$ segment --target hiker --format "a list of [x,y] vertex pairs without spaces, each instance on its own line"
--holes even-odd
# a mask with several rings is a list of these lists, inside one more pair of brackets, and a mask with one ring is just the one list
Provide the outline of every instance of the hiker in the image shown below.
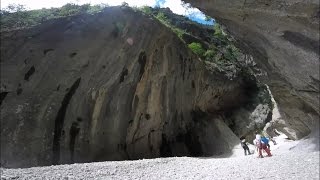
[[255,138],[254,143],[257,149],[259,155],[258,156],[259,158],[263,158],[262,151],[263,150],[268,154],[266,155],[270,157],[271,156],[272,156],[269,149],[268,149],[266,144],[261,140],[261,135],[256,132],[256,140]]
[[248,152],[248,154],[251,155],[249,147],[247,145],[246,139],[244,138],[241,140],[240,138],[241,142],[241,145],[244,150],[245,156],[247,155],[247,150]]
[[261,136],[261,140],[264,145],[266,145],[266,146],[269,150],[270,151],[269,139],[264,136]]
[[256,130],[255,135],[255,140],[254,138],[253,143],[256,147],[255,151],[256,149],[256,152],[259,152],[257,153],[261,152],[259,150],[260,146],[260,142],[259,144],[261,137],[261,136]]
[[256,131],[255,133],[256,139],[261,139],[261,135]]

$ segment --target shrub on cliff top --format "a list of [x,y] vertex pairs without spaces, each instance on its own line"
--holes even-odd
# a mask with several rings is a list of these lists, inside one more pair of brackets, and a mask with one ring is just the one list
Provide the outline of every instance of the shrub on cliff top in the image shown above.
[[143,12],[143,13],[147,15],[151,15],[152,13],[152,8],[148,6],[144,6],[139,9]]
[[205,52],[205,50],[203,49],[201,44],[199,43],[192,42],[192,43],[187,46],[196,54],[201,57],[203,57]]
[[214,57],[215,59],[216,54],[215,50],[211,49],[207,50],[204,54],[205,58],[205,60],[209,61],[213,61]]

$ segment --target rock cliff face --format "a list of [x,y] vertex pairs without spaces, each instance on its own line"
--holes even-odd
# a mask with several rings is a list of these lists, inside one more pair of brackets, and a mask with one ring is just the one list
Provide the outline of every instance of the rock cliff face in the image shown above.
[[214,18],[220,23],[226,26],[227,30],[238,40],[238,47],[245,52],[254,56],[254,59],[267,74],[265,81],[270,87],[272,93],[279,106],[284,121],[274,123],[274,126],[286,133],[291,139],[299,139],[309,134],[315,124],[318,124],[319,118],[319,48],[319,0],[278,0],[274,1],[268,0],[195,0],[184,0]]
[[239,141],[217,113],[234,109],[241,106],[248,101],[250,88],[246,80],[240,77],[230,80],[223,74],[206,70],[204,63],[195,56],[177,36],[159,22],[124,7],[113,7],[95,15],[83,15],[49,21],[32,29],[5,32],[1,33],[1,166],[10,167],[26,167],[64,163],[147,158],[180,155],[205,156],[229,151]]

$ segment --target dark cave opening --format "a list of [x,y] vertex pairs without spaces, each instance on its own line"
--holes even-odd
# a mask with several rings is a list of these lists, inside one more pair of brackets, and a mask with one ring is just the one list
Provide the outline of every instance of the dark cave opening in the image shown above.
[[170,142],[168,142],[168,141],[165,134],[162,134],[162,143],[160,147],[160,156],[163,157],[170,157],[172,156],[172,152],[170,146]]
[[[186,156],[199,157],[204,155],[205,154],[202,148],[201,142],[200,139],[201,134],[198,129],[201,129],[201,121],[206,119],[207,118],[209,114],[200,110],[199,108],[196,108],[190,112],[192,123],[188,126],[186,130],[178,133],[174,136],[169,139],[166,135],[167,134],[162,134],[162,143],[160,147],[160,156],[163,157],[182,156]],[[174,119],[180,118],[183,122],[186,117],[185,118],[181,112],[179,117],[177,111]]]

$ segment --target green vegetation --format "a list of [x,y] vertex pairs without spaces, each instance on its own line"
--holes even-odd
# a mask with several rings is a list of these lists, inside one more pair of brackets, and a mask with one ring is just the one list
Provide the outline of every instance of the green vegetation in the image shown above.
[[221,27],[218,23],[215,23],[213,26],[214,32],[215,30],[214,35],[215,37],[222,40],[226,38],[226,35],[223,31]]
[[203,57],[206,51],[203,49],[201,44],[200,43],[196,43],[194,42],[188,45],[188,47],[196,54],[201,57]]
[[182,40],[183,34],[187,33],[186,31],[179,28],[173,25],[172,24],[169,19],[163,12],[159,11],[156,15],[155,18],[159,20],[162,23],[168,27],[175,33],[176,33],[178,37]]
[[[182,40],[183,35],[187,33],[186,31],[180,28],[179,28],[173,24],[172,19],[171,15],[168,15],[167,9],[165,9],[158,7],[153,8],[148,6],[143,6],[139,8],[132,8],[136,11],[139,11],[143,13],[145,15],[151,16],[156,19],[160,21],[163,24],[168,27]],[[183,20],[184,20],[188,19],[182,16],[179,18],[183,18]],[[178,16],[177,14],[176,16]]]
[[180,39],[184,38],[183,37],[183,33],[184,34],[188,33],[184,30],[178,29],[180,28],[173,27],[171,28],[173,32],[175,32]]
[[144,6],[139,9],[145,14],[148,15],[152,15],[152,8],[148,6]]
[[80,5],[70,4],[70,3],[58,8],[45,9],[26,11],[25,7],[21,5],[10,5],[7,9],[1,10],[0,15],[1,13],[1,29],[4,30],[16,29],[25,28],[40,24],[47,20],[77,15],[84,14],[93,14],[99,12],[108,5],[104,4],[91,6],[88,4]]
[[213,61],[213,59],[214,59],[216,55],[216,51],[214,49],[211,49],[207,50],[204,54],[204,56],[206,61]]
[[160,21],[166,24],[167,25],[169,25],[168,19],[167,18],[164,14],[163,12],[159,12],[155,17]]
[[224,55],[226,59],[233,62],[237,61],[238,58],[240,54],[239,48],[238,50],[233,44],[229,44],[231,45],[227,45],[226,48],[225,53]]
[[123,2],[122,1],[121,6],[126,7],[130,6],[129,5],[127,2]]

